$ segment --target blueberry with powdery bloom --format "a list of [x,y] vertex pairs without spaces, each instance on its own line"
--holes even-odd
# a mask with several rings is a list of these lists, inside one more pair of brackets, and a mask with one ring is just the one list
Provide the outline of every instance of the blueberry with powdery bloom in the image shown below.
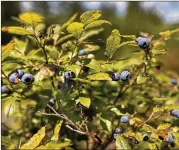
[[138,37],[137,39],[136,37],[136,42],[141,49],[145,49],[149,47],[150,43],[150,41],[146,38],[142,37]]
[[116,72],[114,74],[113,72],[111,76],[112,80],[112,81],[116,81],[120,80],[120,74]]
[[32,75],[28,73],[27,73],[23,75],[21,79],[21,80],[23,83],[28,85],[29,84],[33,84],[31,83],[35,80],[34,79],[33,75]]
[[1,86],[1,93],[9,93],[10,91],[10,89],[6,86],[8,85],[5,85]]
[[17,69],[16,72],[19,79],[21,79],[24,74],[23,70],[19,69]]
[[145,141],[148,141],[149,139],[149,138],[148,134],[144,134],[142,138],[144,142]]
[[121,74],[120,79],[123,81],[128,81],[130,77],[130,72],[128,71],[123,71]]
[[173,110],[171,111],[171,115],[176,117],[179,118],[179,109],[175,109],[177,110]]
[[9,79],[10,83],[15,84],[19,83],[18,75],[15,71],[15,73],[12,73],[9,77]]
[[171,144],[175,143],[174,142],[174,139],[172,134],[170,133],[169,132],[167,142]]
[[64,79],[67,80],[72,80],[70,79],[75,78],[75,73],[71,71],[68,71],[64,73]]
[[84,50],[80,50],[78,53],[79,56],[83,56],[86,55],[86,51],[83,49]]
[[120,119],[121,124],[122,123],[126,123],[130,121],[129,120],[128,116],[122,116]]
[[171,82],[172,85],[177,85],[177,80],[176,79],[172,79]]

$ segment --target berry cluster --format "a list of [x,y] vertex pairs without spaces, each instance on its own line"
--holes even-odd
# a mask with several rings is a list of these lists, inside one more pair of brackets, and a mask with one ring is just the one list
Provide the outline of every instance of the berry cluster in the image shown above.
[[[31,83],[35,80],[34,79],[33,75],[32,75],[28,73],[24,73],[24,71],[20,69],[17,69],[16,71],[9,75],[8,79],[10,83],[14,84],[18,84],[20,81],[27,85],[33,84]],[[6,85],[3,85],[1,88],[1,93],[7,93],[11,92],[10,88]]]
[[118,72],[112,73],[111,77],[113,81],[117,81],[120,80],[124,82],[129,80],[131,76],[130,72],[128,71],[123,71],[120,75]]

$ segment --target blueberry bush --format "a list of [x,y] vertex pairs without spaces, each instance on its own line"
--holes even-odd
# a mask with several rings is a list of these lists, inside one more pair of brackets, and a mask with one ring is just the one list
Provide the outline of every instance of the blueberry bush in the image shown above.
[[[98,10],[92,10],[79,14],[74,14],[68,21],[61,25],[57,24],[46,25],[44,17],[34,12],[25,12],[16,17],[11,18],[17,22],[17,26],[10,26],[2,27],[2,32],[6,32],[15,36],[7,45],[2,46],[1,70],[2,74],[1,82],[2,114],[2,146],[7,149],[64,149],[68,150],[77,149],[149,149],[179,149],[179,87],[177,82],[179,78],[177,74],[173,72],[167,72],[162,70],[162,63],[159,56],[167,54],[167,40],[171,38],[179,29],[169,30],[164,32],[160,32],[157,37],[149,34],[141,34],[140,38],[135,35],[122,35],[118,29],[113,29],[107,38],[99,38],[100,33],[105,32],[105,28],[113,24],[106,20],[100,20],[102,13]],[[126,57],[114,57],[117,51],[122,51],[123,47],[127,47],[133,51]],[[103,51],[104,60],[100,60],[95,54],[99,51]]]

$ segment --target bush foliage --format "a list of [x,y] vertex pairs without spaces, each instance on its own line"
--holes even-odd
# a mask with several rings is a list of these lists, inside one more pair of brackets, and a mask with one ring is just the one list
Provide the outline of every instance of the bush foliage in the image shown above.
[[[113,29],[107,39],[98,39],[96,35],[105,32],[105,28],[113,24],[106,20],[100,20],[102,13],[98,10],[93,10],[83,13],[80,17],[76,13],[66,22],[62,25],[54,24],[46,26],[44,17],[33,12],[26,12],[11,18],[19,23],[19,26],[13,26],[3,27],[1,31],[17,35],[6,45],[2,46],[2,86],[5,85],[6,90],[2,91],[2,124],[3,128],[2,139],[2,145],[8,149],[107,149],[162,149],[166,148],[173,149],[179,149],[179,119],[171,114],[171,110],[179,109],[179,85],[170,83],[172,79],[179,80],[178,75],[173,72],[165,72],[161,69],[162,65],[158,56],[167,54],[167,40],[172,38],[172,34],[179,31],[179,29],[172,30],[159,33],[159,37],[154,37],[149,34],[143,34],[150,42],[150,46],[146,49],[141,49],[137,44],[135,35],[121,35],[119,29]],[[9,82],[9,76],[17,70],[19,69],[26,73],[33,75],[34,79],[27,84],[19,78],[14,82]],[[121,80],[116,81],[112,80],[112,74],[116,72],[120,74],[124,71],[130,72],[130,79],[125,81]],[[114,59],[115,52],[122,50],[123,45],[129,47],[132,51],[130,55],[125,57]],[[95,55],[97,51],[104,51],[105,60],[98,59]],[[83,49],[85,52],[79,54],[77,53]]]

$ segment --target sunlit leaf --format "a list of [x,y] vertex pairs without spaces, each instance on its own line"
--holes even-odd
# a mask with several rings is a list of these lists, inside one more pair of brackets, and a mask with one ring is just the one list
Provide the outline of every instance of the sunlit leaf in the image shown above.
[[4,104],[4,114],[8,117],[9,117],[13,114],[20,111],[20,106],[19,102],[12,98],[11,99],[7,99]]
[[139,75],[137,78],[137,84],[142,84],[147,82],[148,80],[148,78],[143,76],[144,75]]
[[160,124],[157,128],[157,130],[164,130],[170,128],[171,124],[167,123],[163,124]]
[[118,135],[116,138],[116,149],[120,150],[124,150],[125,149],[130,150],[131,148],[126,139],[125,140],[122,136]]
[[24,35],[32,35],[32,32],[28,31],[25,29],[21,27],[10,26],[12,27],[8,26],[10,27],[2,27],[2,31],[5,32],[13,34]]
[[2,136],[1,139],[1,145],[3,145],[7,147],[11,146],[12,145],[15,149],[15,145],[16,146],[14,142],[10,137],[6,136]]
[[76,103],[79,103],[88,108],[89,108],[91,103],[91,99],[87,97],[79,97],[76,101]]
[[83,26],[85,26],[81,23],[77,22],[75,22],[71,23],[67,28],[67,31],[77,38],[79,38],[81,35],[83,31]]
[[44,17],[43,17],[40,15],[34,12],[24,12],[26,13],[21,13],[19,16],[20,19],[30,24],[36,23],[40,23],[44,22]]
[[97,60],[93,59],[92,59],[90,63],[87,65],[86,66],[97,71],[98,72],[103,71],[103,69],[99,62]]
[[110,82],[111,78],[110,75],[106,73],[95,73],[97,74],[93,74],[86,77],[90,80],[109,80]]
[[110,24],[110,25],[112,24],[108,21],[104,20],[97,20],[95,21],[94,21],[88,24],[85,28],[85,30],[87,30],[98,27],[104,24]]
[[86,24],[84,25],[91,23],[93,21],[97,20],[101,15],[101,14],[100,10],[91,10],[87,11],[80,16],[80,21],[81,19],[82,23]]
[[71,144],[66,142],[67,143],[58,143],[54,142],[50,142],[46,144],[38,147],[34,150],[38,149],[36,150],[46,149],[44,150],[51,149],[56,149],[60,150],[64,149],[64,148],[69,146]]
[[150,150],[158,150],[158,149],[155,143],[149,143],[149,146]]
[[21,146],[20,149],[35,149],[38,145],[39,147],[39,145],[45,136],[45,132],[46,128],[45,126],[43,127],[34,135],[33,134],[33,138],[32,136],[29,141]]
[[62,119],[58,124],[57,123],[54,130],[54,134],[51,139],[53,141],[58,141],[59,137],[59,134],[63,121]]
[[102,116],[98,114],[97,117],[105,124],[107,128],[110,133],[112,132],[112,122],[108,120],[101,117]]
[[75,22],[73,21],[77,18],[78,14],[79,13],[77,13],[73,15],[67,22],[63,24],[61,28],[62,30],[67,27],[73,22]]
[[151,51],[153,55],[154,56],[159,55],[163,55],[167,54],[167,50],[165,49],[152,49],[152,51]]

